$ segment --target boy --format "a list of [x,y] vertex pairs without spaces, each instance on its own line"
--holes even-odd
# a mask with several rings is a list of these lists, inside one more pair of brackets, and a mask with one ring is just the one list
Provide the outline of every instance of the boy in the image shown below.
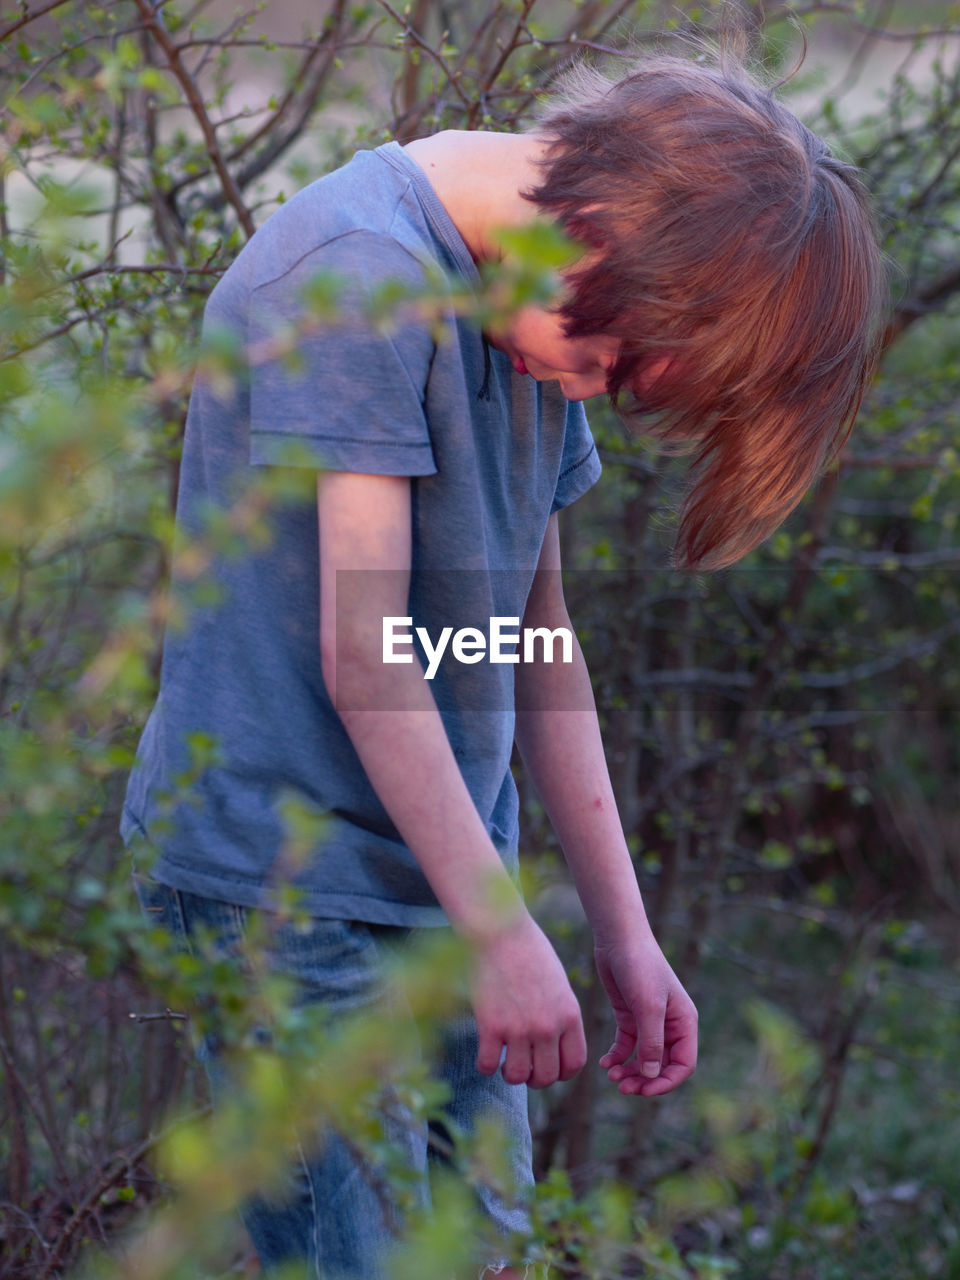
[[[200,925],[239,942],[249,913],[275,906],[275,891],[292,882],[313,922],[305,940],[279,922],[271,934],[271,962],[331,1011],[380,1000],[384,935],[448,923],[472,945],[472,1012],[437,1071],[450,1083],[454,1128],[492,1109],[513,1136],[512,1161],[521,1185],[531,1181],[524,1084],[542,1088],[583,1068],[586,1050],[579,1010],[558,958],[514,891],[518,804],[508,765],[514,737],[559,838],[594,933],[598,971],[616,1020],[616,1040],[601,1062],[621,1093],[654,1097],[677,1087],[695,1068],[697,1014],[648,927],[609,782],[586,669],[576,646],[569,662],[485,664],[476,689],[442,662],[429,682],[411,647],[385,645],[388,629],[409,624],[435,640],[444,624],[508,617],[552,633],[570,627],[562,598],[556,512],[594,484],[600,469],[580,401],[609,392],[627,417],[655,413],[665,438],[694,444],[694,484],[683,512],[676,557],[681,565],[729,564],[777,526],[846,437],[870,368],[881,268],[858,177],[742,72],[655,57],[613,85],[587,70],[535,132],[519,135],[451,132],[362,154],[291,199],[254,237],[211,295],[205,322],[230,328],[256,356],[227,403],[201,382],[194,389],[184,448],[178,523],[195,533],[206,508],[230,509],[252,470],[297,460],[318,468],[317,504],[273,511],[270,545],[216,565],[219,600],[192,613],[188,632],[168,636],[159,699],[144,735],[126,806],[124,833],[162,846],[142,898],[186,943]],[[468,285],[497,253],[494,232],[543,214],[557,219],[587,250],[567,275],[560,309],[525,308],[487,334],[451,314],[436,328],[410,319],[386,334],[364,320],[364,305],[386,281],[417,289],[438,269]],[[249,1207],[247,1222],[265,1265],[301,1257],[321,1276],[377,1276],[392,1218],[347,1144],[331,1139],[303,1166],[299,1199]],[[270,351],[278,327],[298,322],[304,285],[325,270],[344,281],[341,324],[302,335],[296,372]],[[327,820],[324,839],[303,866],[284,873],[278,800],[290,792]],[[186,734],[211,734],[221,753],[164,826],[161,797],[183,767]],[[487,1214],[500,1232],[524,1228],[523,1209],[481,1192]],[[426,1134],[401,1133],[412,1168],[426,1167]],[[480,1259],[488,1272],[512,1276],[499,1256]]]

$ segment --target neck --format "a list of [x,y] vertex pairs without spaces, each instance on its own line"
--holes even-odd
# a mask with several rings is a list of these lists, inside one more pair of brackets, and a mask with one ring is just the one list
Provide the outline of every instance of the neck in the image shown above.
[[538,161],[542,156],[546,145],[542,136],[534,133],[513,134],[450,130],[407,144],[406,151],[423,169],[476,262],[496,260],[500,255],[490,233],[500,227],[520,225],[536,217],[536,207],[520,195],[536,186],[539,179]]

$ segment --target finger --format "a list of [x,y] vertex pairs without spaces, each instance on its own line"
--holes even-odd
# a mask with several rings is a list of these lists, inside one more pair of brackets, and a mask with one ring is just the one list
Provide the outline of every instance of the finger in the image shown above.
[[624,1062],[633,1054],[636,1042],[635,1028],[618,1027],[617,1033],[613,1044],[598,1062],[602,1068],[608,1068]]
[[690,1002],[682,1015],[668,1021],[667,1028],[668,1043],[665,1063],[661,1075],[678,1084],[687,1079],[696,1068],[698,1057],[698,1016],[695,1006]]
[[635,1061],[639,1074],[649,1080],[656,1079],[660,1076],[665,1057],[665,1033],[666,999],[658,999],[645,1002],[638,1018],[638,1034]]
[[530,1079],[532,1068],[532,1051],[528,1042],[507,1042],[506,1054],[503,1062],[502,1073],[503,1079],[510,1084],[520,1084],[525,1083]]
[[560,1065],[559,1043],[555,1037],[535,1042],[532,1048],[532,1068],[527,1082],[531,1088],[544,1088],[556,1082],[559,1077]]
[[[601,1066],[608,1070],[608,1078],[614,1083],[620,1084],[629,1079],[654,1080],[660,1077],[665,1060],[669,1055],[665,1049],[665,1027],[667,1008],[667,998],[655,996],[636,999],[633,1016],[628,1022],[625,1018],[619,1025],[614,1047],[601,1061]],[[633,1037],[624,1034],[630,1029],[634,1032]],[[639,1091],[634,1087],[631,1092]]]
[[633,1053],[636,1046],[637,1030],[636,1021],[631,1010],[626,1007],[614,1009],[616,1024],[616,1032],[613,1044],[601,1060],[601,1065],[605,1067],[626,1061]]
[[668,1045],[666,1053],[667,1060],[662,1065],[657,1078],[647,1078],[635,1069],[636,1063],[631,1063],[620,1071],[627,1073],[621,1076],[621,1093],[639,1093],[647,1097],[657,1096],[670,1091],[685,1081],[694,1071],[697,1061],[697,1018],[695,1010],[691,1004],[689,1014],[676,1021],[683,1024],[683,1033]]
[[561,1037],[559,1047],[559,1080],[567,1080],[578,1074],[585,1064],[587,1059],[587,1046],[582,1021],[578,1021],[575,1025],[564,1033]]
[[619,1093],[626,1095],[640,1095],[644,1097],[653,1097],[668,1093],[686,1080],[692,1071],[677,1064],[670,1064],[663,1068],[658,1078],[650,1079],[638,1075],[622,1080],[619,1086]]
[[498,1034],[478,1028],[478,1050],[476,1062],[476,1069],[481,1075],[490,1076],[494,1074],[500,1065],[503,1042],[502,1036]]
[[616,1084],[628,1078],[649,1079],[655,1078],[661,1073],[659,1064],[654,1075],[646,1075],[642,1072],[640,1063],[636,1059],[625,1063],[617,1064],[608,1069],[608,1079]]
[[661,1073],[663,1063],[650,1059],[642,1060],[637,1057],[623,1063],[615,1064],[608,1069],[608,1078],[612,1081],[616,1082],[635,1077],[642,1080],[656,1079]]

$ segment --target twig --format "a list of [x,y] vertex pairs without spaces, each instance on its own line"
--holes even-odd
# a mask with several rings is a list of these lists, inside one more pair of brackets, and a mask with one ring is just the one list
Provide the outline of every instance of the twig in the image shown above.
[[483,100],[493,86],[509,59],[515,51],[526,28],[526,22],[536,0],[523,0],[523,6],[515,24],[513,34],[502,48],[499,56],[487,75],[479,91],[479,100],[472,106],[468,119],[471,128],[474,124]]
[[432,60],[441,70],[463,105],[469,109],[472,104],[459,83],[459,72],[452,69],[439,51],[437,50],[411,26],[409,22],[392,7],[387,0],[377,0],[378,3],[402,29],[404,36],[408,38]]
[[8,1046],[6,1036],[0,1035],[0,1057],[2,1057],[11,1082],[20,1093],[27,1107],[33,1115],[55,1162],[60,1176],[66,1185],[69,1180],[63,1160],[61,1147],[48,1127],[43,1114],[27,1087],[19,1071]]
[[719,900],[725,917],[730,910],[748,910],[772,913],[830,929],[841,935],[846,935],[850,930],[851,922],[847,914],[839,910],[818,906],[814,906],[775,897],[767,897],[749,894],[732,894]]
[[[36,1239],[44,1252],[49,1252],[50,1244],[44,1237],[41,1231],[31,1215],[19,1205],[10,1201],[0,1201],[0,1209],[7,1213],[14,1214],[23,1220],[25,1226]],[[11,1243],[10,1236],[6,1234],[4,1243],[9,1248]],[[5,1274],[1,1270],[0,1275]]]
[[151,274],[174,273],[184,277],[188,275],[222,275],[224,268],[219,266],[202,265],[194,267],[172,263],[150,265],[145,264],[115,265],[103,264],[85,270],[67,278],[64,283],[69,284],[85,280],[98,275]]
[[817,564],[838,561],[845,566],[861,569],[899,570],[904,569],[926,569],[940,567],[953,567],[960,564],[960,547],[950,546],[924,552],[900,552],[881,550],[862,550],[851,547],[825,547],[818,553]]
[[830,3],[825,0],[817,0],[806,7],[795,7],[785,4],[779,11],[771,10],[767,15],[768,23],[789,16],[799,18],[826,13],[843,15],[849,22],[853,29],[883,40],[894,42],[910,42],[927,39],[955,37],[958,30],[954,27],[902,30],[896,31],[876,26],[857,18],[852,5],[839,2]]
[[[169,1134],[209,1113],[210,1108],[204,1108],[179,1119],[158,1134],[150,1135],[129,1152],[116,1154],[100,1178],[80,1202],[53,1245],[36,1280],[49,1280],[59,1265],[71,1238],[77,1231],[105,1193],[129,1169],[140,1161],[156,1146],[166,1139]],[[120,1161],[113,1168],[109,1167],[112,1161]]]
[[938,280],[932,282],[918,292],[915,297],[900,304],[889,323],[883,337],[882,344],[885,350],[913,323],[936,310],[960,290],[960,264],[945,272]]
[[173,1011],[167,1008],[161,1013],[145,1013],[129,1012],[128,1017],[140,1024],[158,1021],[188,1020],[187,1015]]
[[718,781],[718,814],[711,837],[702,841],[703,872],[691,907],[689,937],[684,952],[684,968],[694,973],[699,965],[704,940],[708,937],[725,867],[740,817],[741,798],[745,785],[751,744],[756,740],[763,713],[783,671],[783,653],[790,643],[791,620],[798,617],[815,576],[815,555],[822,542],[836,492],[837,472],[834,467],[824,478],[817,490],[808,514],[809,542],[798,550],[777,625],[772,632],[760,662],[750,680],[750,686],[737,724],[729,768],[721,771]]
[[[878,989],[875,964],[881,940],[881,931],[874,922],[890,903],[886,901],[877,904],[852,938],[848,945],[849,962],[841,966],[841,974],[852,964],[865,936],[868,968],[859,994],[845,1015],[841,1012],[839,994],[835,1011],[835,1028],[831,1037],[833,1043],[829,1050],[819,1079],[812,1085],[801,1112],[807,1114],[820,1087],[825,1086],[825,1096],[819,1109],[813,1136],[800,1164],[781,1183],[780,1189],[784,1197],[784,1212],[787,1216],[808,1185],[815,1166],[822,1156],[828,1133],[837,1109],[851,1049],[856,1041],[856,1033]],[[838,993],[842,988],[838,982],[836,989]]]
[[[877,38],[876,32],[871,29],[863,33],[863,38],[850,60],[842,80],[831,92],[831,98],[837,100],[851,90],[858,82],[867,58],[873,45]],[[879,25],[884,25],[893,8],[894,0],[878,0]]]
[[[235,163],[261,141],[266,143],[239,171],[236,178],[237,189],[243,191],[282,156],[301,136],[305,125],[315,107],[342,45],[337,39],[344,15],[347,0],[339,0],[331,16],[333,24],[315,44],[306,46],[308,53],[293,79],[293,86],[266,120],[226,156],[229,163]],[[206,170],[186,176],[171,188],[170,196],[175,199],[180,191],[204,178],[211,170]],[[283,121],[299,95],[299,108],[286,129],[270,140],[270,135]],[[216,211],[226,200],[225,194],[219,194],[205,203]],[[307,70],[321,53],[325,55],[320,66],[315,69],[310,80],[305,80]],[[222,120],[215,127],[219,129],[228,121]],[[241,42],[230,41],[231,48]]]
[[[226,28],[217,34],[204,51],[192,72],[193,79],[198,79],[204,71],[215,50],[222,50],[231,43],[233,34],[249,26],[255,17],[255,11],[244,12],[242,9],[238,9],[235,17]],[[179,46],[182,54],[183,45]]]
[[31,11],[24,6],[24,12],[22,17],[10,25],[0,33],[0,44],[32,21],[60,7],[69,0],[52,0],[48,4],[38,9]]
[[942,458],[937,455],[915,455],[893,456],[886,454],[867,454],[861,455],[845,454],[842,463],[843,468],[865,469],[870,468],[885,468],[897,472],[931,469],[942,466]]
[[184,65],[179,47],[171,38],[157,17],[148,0],[135,0],[145,24],[165,53],[170,68],[180,83],[203,134],[208,156],[220,179],[226,198],[237,214],[238,219],[248,238],[254,234],[255,229],[252,219],[219,148],[214,127],[211,121],[198,86]]

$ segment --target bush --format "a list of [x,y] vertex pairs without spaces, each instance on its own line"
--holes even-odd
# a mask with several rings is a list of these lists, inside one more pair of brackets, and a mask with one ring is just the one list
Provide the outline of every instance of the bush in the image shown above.
[[[663,492],[675,471],[597,410],[607,481],[571,513],[563,535],[575,615],[592,661],[622,813],[652,913],[686,981],[701,992],[708,1040],[701,1082],[652,1110],[604,1097],[593,1072],[535,1102],[539,1169],[535,1246],[560,1275],[696,1280],[731,1273],[767,1278],[812,1276],[956,1274],[956,1178],[948,1158],[958,1110],[949,1064],[956,1022],[958,608],[957,247],[959,60],[937,5],[925,29],[894,10],[881,41],[856,6],[782,6],[746,5],[769,63],[792,63],[790,9],[810,32],[812,66],[795,81],[811,122],[870,172],[895,273],[885,360],[843,464],[763,551],[713,581],[668,572]],[[228,1210],[265,1168],[266,1133],[283,1124],[289,1091],[320,1088],[298,1051],[275,1055],[251,1037],[244,1109],[208,1118],[206,1088],[185,1045],[183,1010],[204,1006],[200,976],[147,931],[135,908],[116,831],[125,778],[156,687],[181,437],[203,302],[224,267],[276,203],[359,147],[443,128],[518,129],[568,58],[632,38],[646,45],[660,19],[653,4],[494,2],[327,4],[315,29],[284,35],[290,14],[278,4],[225,20],[176,4],[58,2],[0,13],[5,133],[0,148],[0,851],[3,1275],[58,1276],[107,1245],[101,1270],[156,1277],[227,1269],[237,1248]],[[604,1045],[585,940],[534,797],[525,796],[534,893],[580,983],[595,1058]],[[395,1274],[449,1276],[463,1240],[463,1192],[451,1184],[433,1221],[415,1228]],[[376,1091],[389,1027],[342,1029],[368,1070],[317,1102],[363,1131],[373,1114],[359,1085]],[[196,562],[256,540],[262,510],[255,499],[180,553]],[[560,250],[548,240],[521,246],[533,271],[506,281],[508,296],[545,287]],[[321,1064],[344,1043],[312,1039],[280,998],[271,1015],[276,1042],[297,1038]],[[214,971],[219,997],[234,1009],[241,1044],[264,1012],[241,999],[235,973]],[[414,958],[408,981],[427,1009],[450,998],[432,958]],[[666,25],[679,35],[717,22],[717,6],[681,4]],[[495,1176],[496,1141],[482,1132],[464,1161],[474,1177]],[[411,1110],[428,1115],[437,1102],[414,1069],[396,1083]],[[201,355],[207,376],[230,378],[234,352],[211,343]],[[880,83],[879,107],[848,110],[858,78]],[[194,742],[194,769],[202,770],[216,744]],[[881,49],[900,56],[895,71],[876,70]],[[335,296],[319,290],[317,314],[335,309]],[[164,1206],[142,1232],[147,1205]]]

